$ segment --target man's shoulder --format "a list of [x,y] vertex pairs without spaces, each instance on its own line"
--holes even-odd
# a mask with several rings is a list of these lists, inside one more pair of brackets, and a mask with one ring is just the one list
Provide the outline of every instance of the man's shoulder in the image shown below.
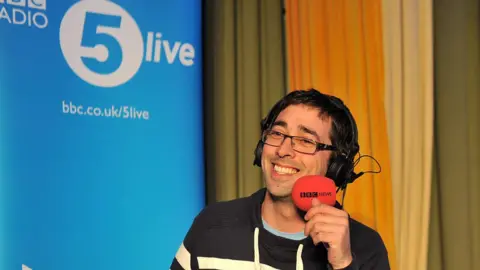
[[352,250],[358,258],[362,261],[371,261],[372,264],[374,261],[379,260],[384,263],[388,264],[387,250],[383,240],[381,236],[377,231],[370,227],[355,219],[350,218],[350,234],[351,240]]
[[255,202],[252,196],[248,196],[224,201],[220,201],[211,203],[204,207],[202,211],[198,214],[195,220],[196,225],[204,227],[227,227],[229,226],[240,225],[240,223],[247,222],[254,213]]
[[377,231],[361,222],[353,218],[350,218],[350,227],[351,225],[350,232],[352,240],[352,241],[362,243],[362,242],[367,241],[372,244],[384,246],[383,240],[382,239],[380,235]]
[[361,222],[354,218],[350,218],[351,232],[356,236],[361,237],[374,238],[378,240],[379,237],[381,241],[381,238],[377,231]]
[[222,215],[227,215],[231,214],[234,215],[237,211],[241,210],[245,210],[252,206],[252,201],[250,197],[244,197],[223,201],[219,201],[207,204],[199,215],[207,217],[215,216],[216,218],[219,214]]

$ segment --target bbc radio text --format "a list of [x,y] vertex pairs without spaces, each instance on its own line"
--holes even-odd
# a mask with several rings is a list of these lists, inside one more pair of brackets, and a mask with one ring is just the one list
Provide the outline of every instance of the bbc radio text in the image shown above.
[[132,106],[113,106],[105,107],[87,106],[76,104],[72,102],[66,101],[62,101],[62,113],[65,114],[81,116],[100,117],[122,119],[150,120],[150,115],[149,111],[145,110],[141,110],[136,108]]

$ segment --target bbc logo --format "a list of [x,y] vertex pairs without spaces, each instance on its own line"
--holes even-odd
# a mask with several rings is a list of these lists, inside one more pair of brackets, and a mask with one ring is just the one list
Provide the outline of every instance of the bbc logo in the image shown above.
[[0,0],[0,4],[4,4],[6,2],[7,5],[22,7],[26,7],[34,9],[46,10],[46,1],[48,0]]

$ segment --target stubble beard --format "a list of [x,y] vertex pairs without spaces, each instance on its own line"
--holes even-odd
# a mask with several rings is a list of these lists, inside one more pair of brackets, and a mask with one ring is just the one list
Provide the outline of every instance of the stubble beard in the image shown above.
[[[267,187],[267,192],[271,198],[273,202],[293,202],[291,195],[291,191],[287,191],[281,190],[281,191],[276,193],[276,195],[269,187],[268,189],[268,184]],[[272,188],[275,189],[276,187]]]
[[268,191],[270,196],[271,197],[273,202],[292,202],[292,199],[290,194],[284,195],[276,195]]
[[[291,190],[286,190],[280,187],[276,186],[276,184],[271,178],[268,182],[267,178],[272,176],[267,176],[264,172],[263,178],[264,184],[266,187],[266,191],[269,195],[273,202],[293,202],[291,195]],[[277,194],[273,194],[275,193],[271,192],[275,190],[278,190]]]

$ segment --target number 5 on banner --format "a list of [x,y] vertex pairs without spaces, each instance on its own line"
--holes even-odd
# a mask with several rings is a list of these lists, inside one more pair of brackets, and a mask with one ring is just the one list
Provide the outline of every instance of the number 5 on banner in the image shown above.
[[89,56],[83,56],[83,61],[90,70],[94,66],[90,63],[106,62],[108,59],[108,67],[102,66],[105,70],[95,70],[96,73],[107,74],[115,72],[120,66],[123,60],[122,51],[122,47],[115,31],[115,29],[120,29],[122,18],[121,16],[117,16],[109,15],[87,12],[84,25],[84,30],[81,42],[81,46],[92,50]]
[[33,270],[27,266],[23,264],[22,265],[22,270]]

